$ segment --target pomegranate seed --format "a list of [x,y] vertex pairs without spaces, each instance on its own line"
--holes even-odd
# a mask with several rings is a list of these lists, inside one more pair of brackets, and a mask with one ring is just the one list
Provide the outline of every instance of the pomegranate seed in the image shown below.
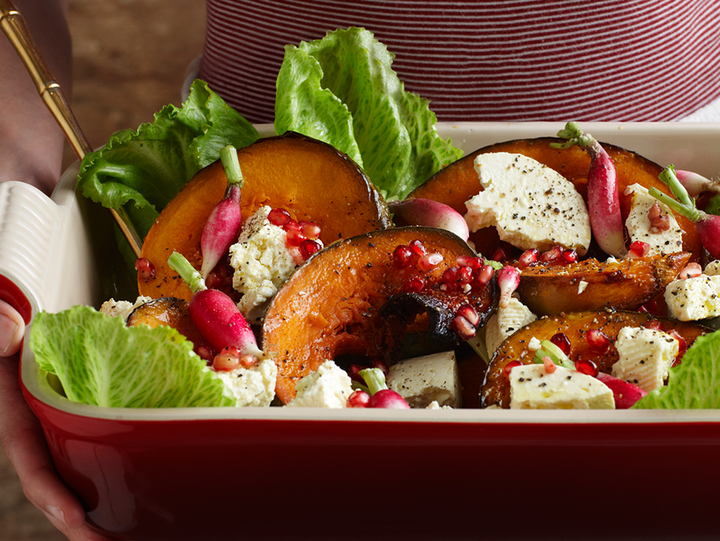
[[462,316],[458,315],[453,320],[451,324],[452,330],[463,340],[468,340],[474,337],[476,333],[476,329],[474,325],[468,320]]
[[444,284],[451,288],[455,285],[458,271],[458,267],[449,267],[444,271],[441,279]]
[[540,258],[542,262],[550,263],[557,261],[561,257],[563,249],[559,246],[555,246],[547,251],[541,254]]
[[648,218],[650,225],[649,232],[656,234],[669,230],[670,226],[669,215],[663,213],[658,201],[656,201],[649,210],[648,214]]
[[578,260],[578,256],[576,251],[571,249],[567,249],[562,251],[561,256],[563,262],[568,263],[568,264],[576,262]]
[[517,360],[513,360],[509,362],[503,367],[503,371],[506,376],[509,377],[511,370],[516,367],[524,365],[521,361]]
[[538,262],[539,258],[539,251],[536,249],[528,249],[523,252],[519,258],[518,261],[520,267],[524,268],[528,267],[533,264]]
[[425,280],[423,278],[416,276],[409,278],[406,283],[405,288],[406,292],[411,293],[417,293],[423,290],[426,284]]
[[501,246],[495,250],[491,259],[495,261],[502,262],[506,261],[510,259],[510,252],[509,248],[505,246]]
[[477,275],[476,281],[478,285],[485,286],[490,282],[494,273],[494,268],[490,265],[484,265],[479,271]]
[[368,366],[363,366],[356,364],[351,364],[348,372],[351,378],[352,379],[359,382],[364,384],[364,379],[359,374],[359,372]]
[[422,256],[418,259],[418,263],[417,265],[420,270],[426,271],[430,270],[438,265],[443,261],[444,257],[439,253],[431,253]]
[[651,319],[647,321],[642,325],[646,328],[654,330],[662,331],[663,327],[662,322],[656,319]]
[[609,350],[610,344],[610,340],[608,336],[598,329],[590,329],[586,334],[586,340],[590,348],[594,351],[598,353],[605,353]]
[[650,249],[650,245],[648,243],[641,241],[635,241],[631,243],[629,248],[630,256],[635,257],[643,257],[647,255]]
[[217,355],[213,358],[213,369],[217,371],[230,371],[236,369],[240,364],[240,351],[236,348],[231,346],[225,348]]
[[679,346],[678,353],[673,364],[673,366],[679,365],[687,349],[687,343],[683,337],[673,328],[666,333],[679,341]]
[[554,373],[557,367],[549,356],[545,356],[544,358],[543,356],[543,362],[546,374],[550,374]]
[[658,305],[656,300],[651,299],[639,307],[637,311],[641,313],[646,313],[654,315],[658,315],[659,311]]
[[307,238],[311,239],[315,239],[319,238],[321,232],[321,228],[316,224],[312,222],[301,221],[299,224],[301,231]]
[[306,239],[299,246],[302,257],[306,260],[311,256],[323,248],[322,242],[318,240]]
[[577,371],[590,376],[595,377],[598,375],[599,371],[596,363],[591,360],[587,359],[579,359],[575,361],[575,367]]
[[469,267],[474,270],[478,270],[482,267],[484,263],[484,259],[480,257],[464,256],[459,256],[456,261],[457,265],[463,267]]
[[294,229],[286,230],[286,237],[287,243],[291,246],[300,247],[305,240],[308,240],[306,236],[299,230]]
[[283,229],[286,231],[301,231],[301,227],[300,227],[299,223],[294,220],[290,219],[283,225]]
[[404,245],[401,245],[396,247],[393,253],[393,263],[396,268],[404,268],[410,265],[411,260],[412,256],[412,252],[409,247]]
[[458,308],[456,315],[464,318],[474,326],[478,325],[480,321],[479,315],[473,306],[469,304],[464,304]]
[[472,280],[473,276],[473,272],[472,268],[466,266],[457,268],[456,279],[456,284],[462,285],[469,284]]
[[678,273],[678,279],[686,279],[699,277],[702,273],[702,268],[697,262],[691,262]]
[[355,390],[349,397],[347,403],[347,407],[352,408],[365,408],[369,406],[371,397],[370,394],[365,391],[361,390]]
[[288,211],[282,208],[276,208],[272,209],[268,215],[268,220],[271,224],[282,227],[290,221],[291,217]]
[[258,364],[259,360],[257,356],[250,354],[244,354],[239,357],[239,361],[240,365],[244,368],[250,368]]
[[417,240],[412,240],[409,244],[409,248],[414,255],[421,257],[426,254],[426,250],[424,246],[421,241]]
[[373,362],[373,368],[377,368],[381,370],[386,377],[389,375],[389,368],[385,362],[378,360],[374,361]]
[[207,361],[211,361],[215,357],[214,353],[210,347],[206,345],[201,345],[196,348],[196,352],[198,356],[200,356],[203,360]]
[[550,342],[556,346],[561,349],[564,354],[569,356],[571,349],[571,344],[569,339],[566,334],[562,333],[557,333],[551,337]]
[[156,273],[154,265],[146,258],[138,258],[135,263],[135,268],[138,273],[138,277],[146,283],[154,279],[155,279]]

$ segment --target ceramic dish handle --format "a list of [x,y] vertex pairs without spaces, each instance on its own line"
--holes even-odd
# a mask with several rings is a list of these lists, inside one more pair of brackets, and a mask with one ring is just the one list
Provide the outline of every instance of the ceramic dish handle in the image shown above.
[[0,183],[0,274],[3,278],[0,289],[0,297],[5,299],[19,309],[23,303],[22,294],[29,305],[32,317],[40,310],[56,311],[75,304],[88,303],[90,291],[86,269],[92,254],[80,211],[72,190],[58,189],[51,199],[33,186],[22,182],[9,181]]

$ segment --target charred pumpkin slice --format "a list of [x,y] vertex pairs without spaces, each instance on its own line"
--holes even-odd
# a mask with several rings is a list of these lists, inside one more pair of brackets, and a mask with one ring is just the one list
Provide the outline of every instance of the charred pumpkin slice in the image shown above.
[[207,342],[192,322],[188,309],[188,303],[182,299],[167,297],[153,299],[136,307],[131,313],[127,321],[128,326],[146,325],[152,328],[160,326],[168,326],[174,328],[192,342],[196,351]]
[[[478,315],[482,326],[493,310],[495,301],[495,282],[484,287],[476,285],[466,293],[445,294],[441,290],[441,278],[445,270],[455,265],[460,256],[471,257],[476,254],[460,238],[445,230],[416,227],[406,227],[377,231],[337,242],[312,256],[279,291],[267,312],[263,327],[263,351],[274,359],[278,367],[277,395],[285,404],[295,396],[295,384],[302,377],[317,369],[324,361],[344,355],[355,355],[370,359],[388,360],[389,353],[398,350],[403,333],[417,324],[418,299],[410,299],[407,312],[399,315],[395,305],[392,315],[385,309],[389,299],[402,295],[410,278],[420,276],[426,283],[420,305],[428,303],[439,309],[437,299],[447,298],[446,309],[453,310],[462,304],[470,304]],[[398,269],[393,262],[393,254],[398,246],[409,246],[412,241],[420,241],[428,253],[439,253],[444,257],[436,267],[424,271],[414,264]],[[446,317],[437,320],[447,322]]]
[[[391,226],[390,216],[384,201],[361,169],[344,154],[327,144],[292,132],[280,136],[264,139],[238,151],[238,158],[245,182],[242,192],[241,204],[243,218],[247,218],[264,205],[288,210],[293,220],[314,222],[322,228],[321,239],[325,245],[342,238],[346,238]],[[211,210],[223,197],[227,181],[219,161],[200,171],[164,209],[144,240],[142,254],[154,266],[155,276],[149,280],[138,279],[139,294],[154,297],[175,297],[189,300],[191,296],[189,289],[165,262],[174,250],[180,252],[198,269],[201,265],[200,239],[203,227]]]
[[536,265],[522,269],[518,292],[523,302],[536,315],[555,315],[565,312],[597,310],[608,308],[620,310],[634,310],[657,295],[672,281],[689,261],[691,254],[686,251],[673,254],[655,256],[611,262],[600,262],[595,259],[589,259],[566,265]]
[[[613,345],[621,328],[644,326],[650,322],[659,325],[660,330],[667,332],[674,330],[684,339],[688,348],[700,336],[712,330],[698,324],[687,322],[681,322],[667,318],[659,318],[646,314],[635,312],[620,312],[593,311],[589,312],[578,312],[566,315],[542,318],[524,327],[506,339],[491,359],[481,391],[481,402],[483,407],[495,405],[508,409],[510,402],[510,390],[509,381],[504,371],[505,366],[511,361],[518,360],[524,364],[533,363],[534,353],[528,346],[533,336],[539,340],[548,340],[558,333],[563,333],[571,343],[570,358],[574,361],[580,358],[591,360],[596,363],[601,372],[610,373],[613,365],[618,359],[618,353]],[[607,352],[596,352],[589,346],[585,333],[593,329],[598,329],[610,338],[611,344]]]
[[[518,153],[534,159],[555,170],[574,183],[578,191],[587,199],[587,178],[590,162],[589,154],[576,146],[566,149],[551,148],[550,144],[562,140],[554,138],[540,138],[505,142],[482,148],[447,166],[409,194],[407,198],[428,198],[447,204],[465,216],[466,211],[465,202],[483,189],[474,168],[475,157],[480,153],[499,152]],[[628,186],[637,183],[647,188],[654,187],[669,194],[669,189],[658,178],[661,166],[634,153],[603,142],[604,147],[616,166],[622,215],[627,218],[632,198],[624,193]],[[697,260],[703,251],[694,224],[682,216],[674,214],[683,232],[683,250],[693,253],[693,260]],[[486,228],[471,234],[470,238],[479,252],[489,256],[497,248],[499,240],[495,228]]]

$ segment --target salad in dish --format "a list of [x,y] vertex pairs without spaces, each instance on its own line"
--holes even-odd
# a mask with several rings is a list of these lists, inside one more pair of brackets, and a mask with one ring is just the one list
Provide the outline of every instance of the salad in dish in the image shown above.
[[438,136],[429,102],[407,91],[392,70],[392,56],[367,30],[353,28],[330,33],[322,40],[288,47],[278,79],[275,137],[265,138],[199,80],[182,108],[164,107],[153,123],[114,135],[104,148],[85,157],[80,168],[78,191],[108,207],[124,206],[144,240],[140,259],[124,250],[137,275],[138,299],[110,300],[99,309],[79,306],[58,314],[37,314],[29,341],[39,365],[71,401],[114,407],[279,406],[434,408],[713,408],[720,389],[715,379],[718,341],[711,319],[720,315],[714,184],[691,173],[659,166],[632,152],[599,142],[574,122],[547,138],[499,143],[466,155]]

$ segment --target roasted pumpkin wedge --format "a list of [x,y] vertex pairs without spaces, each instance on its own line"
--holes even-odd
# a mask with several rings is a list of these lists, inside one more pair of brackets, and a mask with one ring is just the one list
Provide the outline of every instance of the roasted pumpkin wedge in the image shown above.
[[[492,358],[481,389],[481,405],[485,407],[496,405],[508,409],[510,402],[510,385],[503,368],[511,361],[517,360],[525,364],[532,364],[535,353],[529,349],[529,342],[533,337],[539,340],[548,340],[558,333],[563,333],[568,339],[571,345],[569,357],[574,361],[580,358],[591,360],[596,363],[601,372],[610,373],[613,365],[618,359],[618,353],[613,345],[621,328],[645,326],[651,322],[664,331],[674,330],[684,339],[688,348],[700,336],[711,330],[697,323],[681,322],[667,318],[658,318],[644,313],[621,311],[615,312],[606,311],[574,312],[566,315],[542,318],[522,328],[505,340]],[[611,344],[607,352],[599,352],[592,349],[586,338],[587,332],[593,329],[601,330],[610,340]]]
[[[574,183],[579,192],[587,199],[587,178],[590,162],[589,154],[576,146],[566,149],[551,148],[550,143],[563,141],[555,138],[539,138],[498,143],[478,150],[447,166],[409,194],[407,198],[428,198],[447,204],[462,214],[466,213],[465,201],[483,190],[474,167],[474,159],[480,153],[505,152],[522,154],[550,167]],[[657,178],[663,167],[634,153],[609,144],[602,144],[614,162],[617,174],[622,215],[626,219],[631,203],[631,198],[623,193],[628,186],[637,183],[647,188],[654,187],[669,194],[669,189]],[[676,214],[679,226],[683,229],[683,250],[693,253],[693,260],[697,260],[702,254],[702,248],[694,224],[685,218]],[[494,229],[486,228],[470,234],[470,240],[475,244],[477,251],[490,256],[498,246],[498,236]]]
[[[340,241],[313,255],[278,292],[267,313],[263,326],[263,351],[274,359],[278,367],[277,395],[284,404],[295,396],[295,384],[302,377],[317,369],[324,361],[344,355],[360,356],[367,360],[393,361],[393,355],[400,347],[404,331],[417,330],[418,304],[412,298],[406,313],[398,313],[396,305],[392,314],[387,311],[388,300],[405,292],[410,277],[421,277],[425,282],[423,304],[441,289],[442,277],[445,270],[457,264],[458,257],[474,257],[474,252],[460,238],[445,230],[420,227],[404,227],[377,231]],[[493,280],[485,286],[474,285],[467,292],[444,295],[448,300],[446,306],[470,304],[478,315],[478,326],[484,324],[494,308],[496,284]],[[398,246],[409,246],[412,241],[420,241],[427,252],[440,254],[444,258],[430,270],[421,270],[416,263],[398,269],[392,256]]]
[[[362,170],[345,155],[326,143],[292,132],[280,136],[263,139],[237,152],[245,183],[242,190],[241,206],[243,218],[247,218],[263,205],[287,209],[294,220],[315,222],[322,230],[320,238],[326,246],[337,240],[391,226],[390,215],[384,201]],[[180,252],[198,269],[201,265],[200,239],[203,227],[211,210],[224,196],[226,185],[222,164],[218,161],[200,171],[164,209],[144,240],[142,254],[154,267],[154,278],[138,281],[139,294],[154,297],[175,297],[187,300],[191,298],[190,290],[167,265],[167,258],[174,251]]]
[[601,262],[592,258],[564,265],[547,265],[539,264],[523,268],[518,292],[522,301],[536,315],[555,315],[565,312],[587,311],[608,308],[620,310],[634,310],[660,293],[678,274],[689,261],[691,254],[686,251],[673,254],[621,260],[610,262]]
[[152,328],[160,326],[168,326],[174,328],[192,342],[196,352],[208,343],[192,322],[188,309],[188,304],[185,300],[171,297],[164,297],[157,299],[153,299],[138,306],[132,311],[127,321],[128,326],[146,325]]

